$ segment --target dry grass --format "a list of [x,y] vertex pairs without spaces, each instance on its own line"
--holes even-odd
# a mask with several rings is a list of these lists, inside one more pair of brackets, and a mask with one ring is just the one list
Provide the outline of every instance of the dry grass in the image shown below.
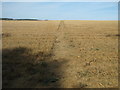
[[79,88],[95,88],[118,87],[118,36],[119,38],[118,30],[118,26],[117,21],[84,21],[66,20],[59,25],[60,21],[3,21],[3,48],[2,46],[3,52],[3,88],[9,87],[21,87],[19,88],[25,87],[38,88],[42,87],[46,88],[51,87],[55,87],[72,88],[70,87]]

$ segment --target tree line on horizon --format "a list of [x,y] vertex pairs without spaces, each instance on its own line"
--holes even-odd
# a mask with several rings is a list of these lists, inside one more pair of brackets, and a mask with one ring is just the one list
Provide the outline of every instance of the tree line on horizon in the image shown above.
[[[7,18],[0,18],[0,20],[27,20],[38,21],[38,19],[19,19]],[[44,20],[47,21],[47,19]]]

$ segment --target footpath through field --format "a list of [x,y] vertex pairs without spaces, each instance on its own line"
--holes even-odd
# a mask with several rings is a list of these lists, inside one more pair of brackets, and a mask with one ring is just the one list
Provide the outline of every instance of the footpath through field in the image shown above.
[[72,70],[74,66],[75,66],[77,62],[74,60],[73,61],[72,54],[74,54],[75,50],[70,48],[69,46],[70,46],[68,41],[68,37],[66,35],[67,27],[65,25],[64,21],[60,21],[60,23],[55,34],[56,36],[56,38],[54,46],[54,55],[53,59],[58,60],[64,61],[68,62],[66,63],[62,66],[62,71],[64,72],[61,72],[61,74],[63,78],[60,79],[60,83],[61,87],[70,88],[70,87],[74,87],[75,84],[76,86],[77,81],[76,72],[73,70]]

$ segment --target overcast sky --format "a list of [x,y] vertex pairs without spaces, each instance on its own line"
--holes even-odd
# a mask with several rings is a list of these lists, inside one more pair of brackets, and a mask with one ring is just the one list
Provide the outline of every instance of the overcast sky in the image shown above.
[[41,19],[58,20],[117,20],[118,18],[118,3],[116,2],[3,2],[2,5],[3,12],[2,14],[4,18],[34,18]]

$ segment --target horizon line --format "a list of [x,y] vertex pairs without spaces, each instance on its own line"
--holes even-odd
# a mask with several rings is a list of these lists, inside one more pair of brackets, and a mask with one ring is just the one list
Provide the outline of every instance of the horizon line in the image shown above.
[[99,21],[120,21],[118,19],[116,20],[101,20],[97,19],[99,20],[95,19],[97,20],[91,19],[45,19],[33,18],[12,18],[8,17],[10,18],[6,17],[4,17],[0,18],[1,19],[5,19],[5,18],[7,19],[20,20],[24,19],[23,20],[25,19],[36,20],[86,20]]

